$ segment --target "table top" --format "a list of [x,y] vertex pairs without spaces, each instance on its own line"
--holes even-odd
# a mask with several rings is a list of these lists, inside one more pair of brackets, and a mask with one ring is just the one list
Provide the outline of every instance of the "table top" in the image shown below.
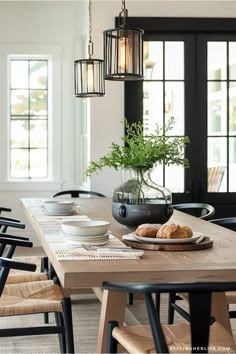
[[[91,260],[67,261],[58,261],[52,252],[37,221],[32,212],[37,206],[32,207],[33,204],[37,205],[38,199],[27,198],[29,199],[22,199],[22,204],[25,209],[26,214],[41,243],[44,250],[53,265],[63,287],[67,289],[100,287],[103,281],[142,282],[190,281],[235,281],[236,277],[236,259],[235,255],[236,245],[236,237],[235,232],[176,210],[169,221],[177,224],[190,226],[193,231],[198,231],[213,239],[213,248],[197,251],[174,252],[158,251],[145,251],[142,259],[128,260],[105,260],[95,261]],[[116,222],[112,216],[112,201],[108,198],[83,198],[76,200],[79,204],[81,213],[95,220],[106,220],[111,222],[111,230],[114,235],[120,238],[125,234],[132,232],[136,228],[129,228]]]

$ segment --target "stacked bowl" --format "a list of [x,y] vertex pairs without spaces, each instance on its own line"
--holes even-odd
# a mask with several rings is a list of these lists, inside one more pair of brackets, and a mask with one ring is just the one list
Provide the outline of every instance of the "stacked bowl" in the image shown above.
[[109,240],[109,231],[110,223],[106,221],[101,221],[90,220],[86,221],[71,221],[63,223],[61,227],[61,231],[62,235],[66,241],[71,244],[78,243],[83,244],[98,245],[102,245],[106,244]]
[[75,203],[71,201],[63,200],[48,200],[43,202],[43,209],[46,214],[49,215],[54,215],[58,216],[63,215],[71,215],[74,213],[75,207]]

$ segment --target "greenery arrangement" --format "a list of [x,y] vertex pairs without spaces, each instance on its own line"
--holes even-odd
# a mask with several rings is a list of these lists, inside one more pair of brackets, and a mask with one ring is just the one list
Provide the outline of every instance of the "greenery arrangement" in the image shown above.
[[120,145],[113,142],[110,147],[110,152],[103,156],[97,162],[92,161],[89,166],[85,171],[86,176],[90,176],[95,172],[101,170],[105,167],[111,167],[116,169],[130,167],[134,167],[146,170],[154,167],[158,163],[163,163],[166,165],[172,165],[174,164],[189,167],[189,162],[184,156],[184,146],[189,143],[189,139],[187,136],[183,137],[174,137],[165,134],[173,129],[174,119],[172,116],[164,128],[159,130],[157,126],[153,134],[146,135],[143,130],[143,124],[140,122],[134,123],[129,125],[126,119],[121,120],[121,122],[124,126],[126,133],[124,137],[121,136],[122,144]]

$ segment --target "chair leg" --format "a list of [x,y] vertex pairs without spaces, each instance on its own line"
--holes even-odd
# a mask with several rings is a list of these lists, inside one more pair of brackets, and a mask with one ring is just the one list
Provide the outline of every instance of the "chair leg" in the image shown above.
[[49,314],[48,313],[44,313],[44,323],[47,324],[49,323]]
[[[66,352],[66,346],[65,333],[59,333],[58,335],[59,339],[60,349],[61,354],[67,353]],[[56,324],[59,327],[64,327],[64,323],[63,318],[61,314],[61,313],[56,312],[54,313]]]
[[176,294],[174,293],[169,293],[168,306],[168,324],[173,324],[174,320],[174,308],[172,307],[172,303],[176,304],[175,303],[176,299]]
[[71,302],[70,298],[64,298],[62,301],[63,311],[63,315],[65,331],[66,347],[66,353],[74,353],[74,345],[73,326],[72,319]]
[[133,305],[133,293],[128,293],[128,303],[129,305]]
[[41,272],[48,272],[48,257],[42,257],[41,260]]
[[112,332],[115,327],[118,327],[118,322],[116,321],[108,321],[107,330],[107,353],[111,354],[113,353],[117,353],[117,348],[118,344],[116,340],[112,335]]
[[158,315],[160,312],[160,293],[156,293],[155,296],[156,311]]

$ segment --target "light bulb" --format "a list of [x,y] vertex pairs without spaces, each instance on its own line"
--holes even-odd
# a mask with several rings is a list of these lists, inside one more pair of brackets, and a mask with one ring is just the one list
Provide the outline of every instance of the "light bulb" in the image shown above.
[[128,70],[130,58],[130,51],[129,42],[127,37],[121,37],[119,40],[118,59],[118,67],[120,72],[124,72],[124,73]]
[[87,80],[88,92],[94,92],[94,68],[93,64],[88,64],[87,67]]

